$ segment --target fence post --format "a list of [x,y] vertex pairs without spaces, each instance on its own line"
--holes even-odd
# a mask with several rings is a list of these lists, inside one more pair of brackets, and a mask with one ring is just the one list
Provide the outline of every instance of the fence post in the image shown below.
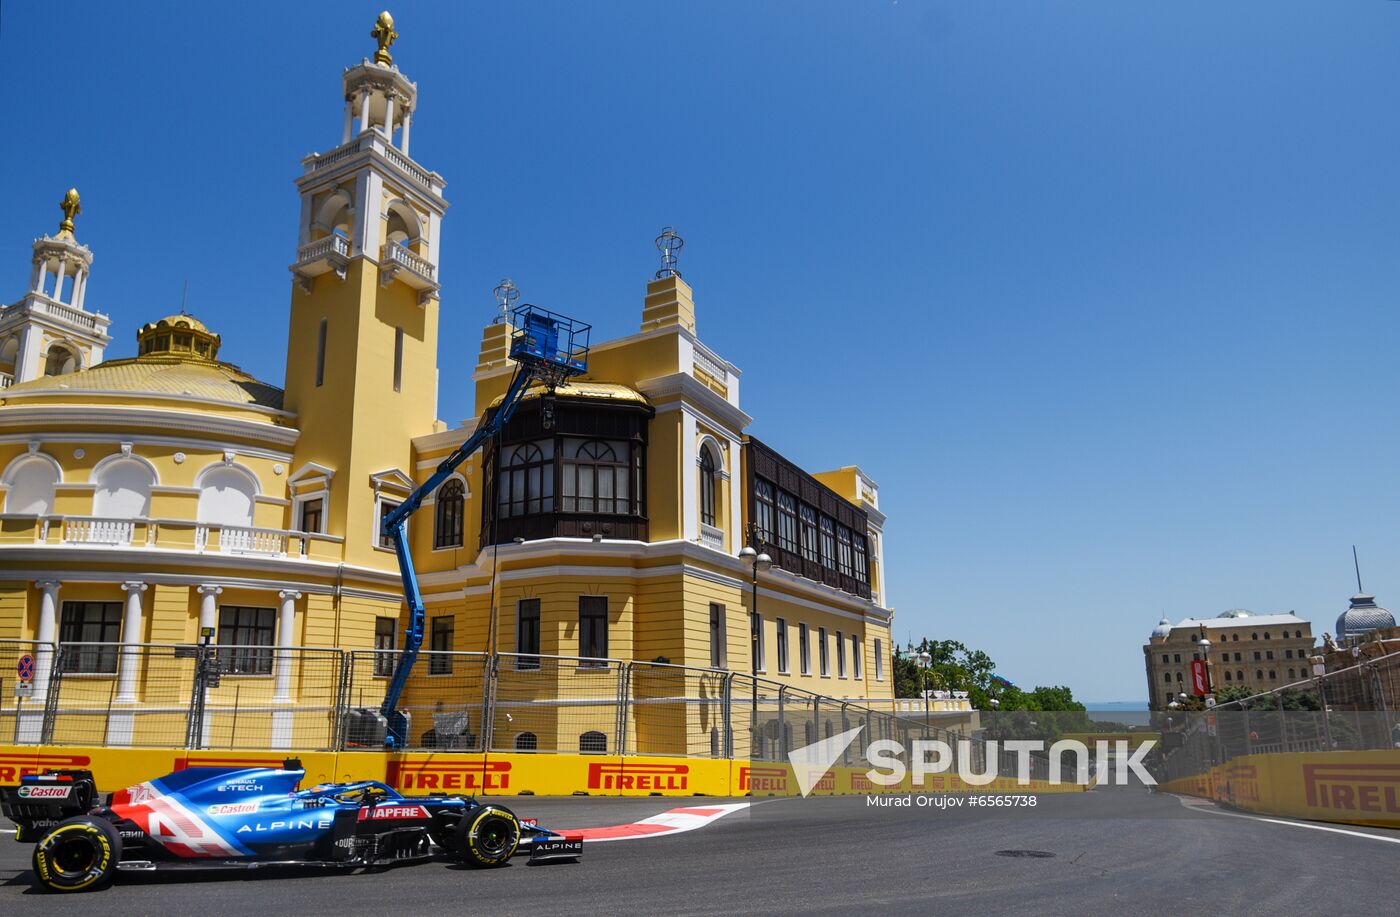
[[734,676],[732,672],[726,674],[722,679],[721,710],[721,717],[723,724],[723,751],[726,758],[734,758],[734,752],[732,718],[732,681]]
[[785,727],[785,695],[788,687],[780,685],[778,693],[778,709],[777,732],[779,745],[782,750],[779,760],[783,760],[790,750]]
[[615,718],[615,746],[619,755],[626,754],[627,718],[628,699],[630,694],[630,678],[632,663],[624,662],[619,665],[616,692],[617,708]]
[[354,655],[353,651],[340,650],[339,682],[333,716],[334,716],[330,748],[344,751],[346,739],[346,728],[351,700],[353,685]]
[[488,654],[484,660],[484,667],[482,693],[481,733],[482,751],[489,751],[494,745],[494,721],[496,698],[495,694],[498,680],[499,654]]
[[44,744],[52,744],[59,699],[63,678],[63,656],[64,650],[61,644],[50,644],[49,656],[51,660],[49,669],[45,702],[40,731],[40,741]]

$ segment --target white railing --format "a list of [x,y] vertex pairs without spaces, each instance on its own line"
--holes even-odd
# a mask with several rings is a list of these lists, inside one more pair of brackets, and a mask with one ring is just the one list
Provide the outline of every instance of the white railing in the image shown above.
[[360,140],[356,138],[338,148],[332,150],[313,159],[309,167],[310,171],[314,172],[330,166],[360,152]]
[[725,549],[724,542],[724,530],[701,522],[700,529],[700,543],[704,546],[723,551]]
[[128,519],[116,519],[93,517],[80,517],[68,516],[63,518],[63,539],[65,543],[76,544],[92,544],[126,546],[132,543],[136,521]]
[[404,247],[395,243],[390,243],[383,246],[382,260],[392,262],[408,269],[430,281],[434,280],[435,270],[432,264]]
[[411,177],[426,187],[431,187],[431,180],[429,174],[416,165],[407,157],[390,144],[386,143],[383,150],[385,157],[392,163],[404,171]]
[[281,556],[286,554],[288,532],[281,530],[237,526],[201,524],[196,527],[195,538],[196,548],[201,551],[208,550],[210,532],[217,532],[218,551],[222,553],[241,554],[254,554],[268,556]]
[[0,390],[6,389],[10,387],[14,384],[14,377],[13,373],[7,372],[0,372]]
[[695,368],[705,373],[721,384],[727,385],[728,377],[727,371],[718,358],[697,342],[693,347],[693,364]]
[[307,243],[298,249],[298,263],[302,264],[326,258],[332,255],[337,255],[348,258],[350,253],[350,241],[341,236],[333,234],[324,238]]

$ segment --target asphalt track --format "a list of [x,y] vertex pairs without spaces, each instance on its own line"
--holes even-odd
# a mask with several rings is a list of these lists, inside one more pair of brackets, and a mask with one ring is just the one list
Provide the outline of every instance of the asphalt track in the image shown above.
[[[1071,914],[1077,917],[1131,913],[1214,914],[1379,914],[1395,912],[1394,876],[1400,861],[1400,833],[1374,829],[1337,829],[1306,822],[1274,823],[1132,787],[1039,797],[1036,809],[870,808],[863,797],[835,799],[755,799],[752,806],[683,834],[587,844],[582,863],[474,871],[443,863],[411,865],[374,873],[277,872],[125,876],[104,892],[66,897],[39,893],[30,888],[29,846],[0,837],[0,915],[143,915],[431,913],[516,914],[584,913],[667,914]],[[635,822],[677,808],[747,800],[547,798],[510,799],[517,812],[553,828],[583,828]],[[1031,851],[1035,853],[1010,857],[998,851]]]

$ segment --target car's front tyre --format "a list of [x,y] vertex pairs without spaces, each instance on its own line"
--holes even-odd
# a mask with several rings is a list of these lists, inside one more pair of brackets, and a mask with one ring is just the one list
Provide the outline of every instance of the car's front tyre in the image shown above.
[[77,816],[63,821],[43,834],[36,843],[32,859],[32,865],[36,884],[48,890],[58,892],[74,892],[95,890],[107,886],[115,876],[122,851],[121,837],[113,825],[106,820],[87,816]]
[[520,821],[510,810],[500,806],[486,805],[465,814],[456,829],[456,855],[469,865],[480,868],[500,867],[506,864],[517,849],[521,833]]

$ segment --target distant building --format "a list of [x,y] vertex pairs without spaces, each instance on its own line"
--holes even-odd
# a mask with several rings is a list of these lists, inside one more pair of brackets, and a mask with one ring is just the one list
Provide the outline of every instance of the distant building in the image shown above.
[[1199,641],[1203,633],[1211,642],[1209,673],[1213,690],[1242,685],[1260,693],[1309,677],[1308,661],[1314,642],[1310,623],[1292,614],[1261,615],[1242,609],[1231,609],[1211,619],[1187,618],[1175,625],[1163,617],[1143,648],[1149,691],[1149,708],[1161,710],[1181,693],[1191,694],[1190,662],[1200,657]]
[[1396,620],[1390,612],[1376,604],[1374,596],[1362,592],[1351,597],[1349,608],[1340,615],[1336,622],[1336,639],[1339,644],[1351,639],[1363,638],[1371,632],[1379,629],[1396,627]]

